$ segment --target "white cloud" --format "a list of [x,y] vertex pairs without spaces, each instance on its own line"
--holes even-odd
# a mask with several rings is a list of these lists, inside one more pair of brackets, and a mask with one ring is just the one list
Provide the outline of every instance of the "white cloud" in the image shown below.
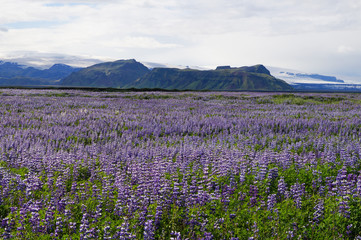
[[344,54],[350,53],[354,52],[354,49],[351,47],[343,45],[340,45],[338,48],[338,52]]
[[[356,50],[361,48],[361,0],[322,0],[316,1],[306,0],[302,1],[294,0],[216,0],[212,1],[204,0],[82,0],[73,1],[69,0],[60,1],[52,0],[6,0],[1,2],[0,17],[0,56],[16,51],[48,52],[75,55],[104,56],[115,59],[126,58],[186,65],[206,65],[231,64],[235,66],[261,63],[304,70],[328,72],[337,69],[341,72],[355,72],[353,61],[361,62],[361,53]],[[331,58],[342,57],[347,64],[339,63],[340,67],[335,67],[337,62]]]
[[96,56],[91,57],[87,56],[75,56],[63,54],[55,53],[47,53],[28,51],[15,51],[9,54],[4,55],[3,59],[7,61],[16,62],[28,66],[32,66],[40,68],[48,68],[55,63],[61,63],[79,67],[84,67],[106,61],[113,61],[116,59],[107,58]]
[[[132,48],[146,48],[151,49],[164,48],[168,48],[177,47],[178,45],[176,44],[162,43],[152,38],[148,37],[126,37],[123,39],[121,39],[117,41],[113,41],[113,42],[109,44],[115,46],[113,47]],[[108,42],[105,43],[109,46]]]

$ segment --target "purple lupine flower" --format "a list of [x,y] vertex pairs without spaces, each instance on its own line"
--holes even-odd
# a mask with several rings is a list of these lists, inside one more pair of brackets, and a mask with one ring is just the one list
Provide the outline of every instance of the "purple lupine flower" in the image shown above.
[[129,231],[129,224],[127,222],[123,222],[121,226],[117,227],[118,232],[117,230],[115,234],[113,237],[113,239],[119,239],[124,240],[133,239],[132,235]]
[[45,214],[44,225],[45,223],[46,229],[45,231],[48,233],[52,233],[54,230],[54,214],[55,208],[56,207],[52,206],[48,208]]
[[323,219],[324,215],[324,200],[322,199],[321,198],[314,208],[315,212],[313,214],[313,221],[315,224],[319,224],[319,222]]
[[155,228],[153,224],[153,220],[147,220],[144,225],[144,239],[147,240],[151,240],[155,239],[154,234],[155,236]]
[[54,235],[58,238],[60,238],[61,235],[63,231],[63,222],[61,217],[58,217],[56,220],[56,226]]
[[344,196],[335,200],[339,201],[338,202],[339,209],[339,213],[341,213],[344,217],[349,218],[351,212],[349,211],[350,209],[348,202],[349,202],[349,196]]
[[278,192],[277,194],[280,199],[284,197],[287,190],[287,184],[285,182],[284,177],[281,177],[278,182]]
[[77,225],[76,222],[69,222],[69,231],[71,234],[75,233],[77,229]]
[[156,211],[154,225],[157,226],[158,226],[162,218],[163,212],[163,208],[160,204],[156,207]]
[[276,179],[277,179],[279,175],[278,170],[278,168],[276,167],[271,169],[270,168],[268,178],[270,182],[271,182]]
[[214,238],[212,234],[208,232],[205,232],[204,235],[205,236],[201,239],[204,240],[213,240]]
[[79,231],[80,231],[80,239],[83,240],[83,239],[85,240],[89,239],[88,232],[89,234],[88,230],[89,232],[89,226],[88,215],[89,214],[85,213],[82,218]]
[[104,234],[103,232],[103,239],[107,240],[108,239],[112,239],[110,231],[110,226],[108,225],[106,225],[103,230]]
[[271,211],[273,210],[275,205],[277,201],[276,196],[276,194],[272,194],[268,196],[267,203],[267,208],[270,212]]
[[260,181],[262,181],[266,177],[268,169],[266,164],[262,164],[259,168],[258,175],[257,173],[257,177],[256,179]]
[[349,202],[351,192],[349,188],[350,188],[347,177],[347,171],[346,166],[344,166],[340,169],[336,178],[336,180],[333,184],[333,189],[332,189],[335,193],[336,194],[338,203],[339,211],[344,217],[349,218],[350,214],[349,208],[350,209],[348,202]]
[[221,218],[217,220],[214,224],[214,228],[216,229],[220,229],[222,224],[224,223],[224,218]]
[[39,211],[39,207],[35,205],[36,206],[31,207],[30,212],[31,210],[31,216],[29,220],[29,221],[31,224],[34,232],[39,232],[40,224],[40,218]]
[[171,236],[170,240],[181,240],[182,239],[181,236],[180,232],[173,231],[171,232]]
[[253,234],[254,235],[249,238],[250,239],[257,239],[259,234],[259,229],[256,222],[255,221],[251,228]]
[[326,177],[325,182],[326,180],[326,184],[328,188],[329,189],[327,189],[330,194],[333,195],[333,181],[331,177]]
[[294,238],[294,232],[291,230],[290,230],[286,232],[287,234],[287,239],[291,239]]
[[297,208],[301,209],[302,205],[302,197],[304,193],[304,184],[299,184],[297,181],[293,186],[292,184],[290,191],[294,200],[295,204]]
[[94,222],[98,222],[102,216],[102,205],[100,204],[99,203],[96,207],[96,209],[94,217],[93,216]]
[[349,236],[350,235],[352,231],[351,230],[353,226],[353,224],[349,224],[348,226],[347,224],[346,230],[346,234]]
[[250,197],[250,202],[251,206],[255,206],[257,204],[258,192],[258,187],[255,185],[250,185],[250,189],[249,193],[251,198]]
[[361,175],[360,173],[357,179],[356,188],[356,196],[361,197]]
[[4,228],[4,231],[1,236],[3,240],[4,239],[12,239],[13,237],[13,235],[11,233],[12,229],[12,225],[10,219],[6,218],[2,220],[2,225],[1,223],[3,230]]

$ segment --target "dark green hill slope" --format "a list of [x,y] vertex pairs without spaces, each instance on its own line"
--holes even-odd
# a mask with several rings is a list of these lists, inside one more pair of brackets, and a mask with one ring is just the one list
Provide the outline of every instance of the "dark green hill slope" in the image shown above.
[[16,76],[18,77],[6,78],[0,77],[0,86],[38,86],[53,85],[57,85],[58,82],[54,81],[46,80],[48,79],[38,78],[28,77]]
[[113,62],[109,62],[97,64],[83,69],[77,72],[73,73],[62,81],[62,85],[67,86],[75,86],[98,87],[105,87],[122,88],[126,85],[130,84],[142,76],[151,71],[146,67],[133,59],[129,60],[121,60]]
[[226,67],[222,67],[212,70],[203,71],[190,69],[160,68],[155,68],[149,73],[134,82],[124,87],[147,88],[161,88],[165,89],[192,90],[250,90],[273,91],[279,91],[290,90],[293,88],[285,82],[270,75],[270,72],[262,65],[255,65],[257,66],[234,68]]
[[78,71],[80,68],[74,68],[70,66],[63,64],[54,64],[51,68],[47,69],[39,69],[32,67],[28,67],[20,65],[17,63],[13,63],[0,61],[0,86],[11,86],[48,85],[57,85],[61,79],[65,78],[72,73]]

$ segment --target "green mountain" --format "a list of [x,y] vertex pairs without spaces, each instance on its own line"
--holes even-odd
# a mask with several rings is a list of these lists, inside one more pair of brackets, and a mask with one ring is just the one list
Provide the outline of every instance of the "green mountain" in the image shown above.
[[0,86],[25,86],[48,85],[58,85],[59,81],[72,73],[78,71],[80,68],[74,68],[70,66],[63,64],[56,64],[48,69],[39,69],[32,67],[28,67],[20,65],[17,63],[6,62],[0,61]]
[[54,81],[47,80],[42,78],[25,77],[19,76],[15,76],[17,77],[7,78],[0,77],[0,86],[40,86],[53,85],[57,85],[58,82]]
[[262,65],[257,65],[248,67],[232,68],[228,66],[221,66],[214,70],[201,70],[187,69],[165,68],[154,68],[150,70],[142,64],[132,59],[130,60],[121,60],[113,62],[108,62],[94,65],[73,73],[64,79],[61,84],[65,86],[102,87],[125,88],[147,88],[187,90],[253,90],[276,91],[290,90],[293,88],[285,82],[281,80],[274,78],[266,68]]
[[80,71],[73,73],[64,79],[61,84],[65,86],[74,86],[97,87],[105,87],[122,88],[126,85],[130,84],[136,80],[150,71],[147,67],[131,58],[130,60],[121,60],[113,62],[109,62],[97,64],[80,70]]
[[234,68],[223,66],[219,67],[215,70],[207,70],[205,71],[189,69],[161,68],[154,68],[151,72],[136,80],[135,82],[125,86],[125,87],[146,88],[160,88],[164,89],[193,90],[250,90],[277,91],[292,90],[292,87],[285,82],[270,75],[270,72],[262,65],[255,65],[257,66]]

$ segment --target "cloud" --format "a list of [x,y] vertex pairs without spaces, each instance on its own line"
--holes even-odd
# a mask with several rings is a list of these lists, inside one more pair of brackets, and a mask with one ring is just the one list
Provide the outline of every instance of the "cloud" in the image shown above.
[[[69,55],[106,56],[113,59],[128,58],[139,58],[143,60],[185,65],[206,65],[229,64],[235,66],[259,63],[309,71],[331,69],[335,64],[330,58],[340,56],[361,62],[361,55],[358,59],[358,50],[361,46],[361,2],[357,0],[322,0],[316,1],[280,0],[216,0],[212,1],[204,0],[82,0],[73,1],[69,0],[60,1],[52,0],[12,0],[1,4],[0,25],[9,32],[0,36],[0,53],[10,53],[15,51],[58,52]],[[342,68],[336,68],[342,72],[354,71],[343,64]]]
[[118,45],[118,47],[129,48],[146,48],[150,49],[167,48],[177,47],[178,46],[177,44],[167,43],[162,43],[152,38],[148,37],[127,37],[125,38],[120,40],[113,43],[114,45]]
[[354,49],[351,47],[343,45],[341,45],[339,46],[337,51],[342,54],[345,54],[354,52]]
[[14,62],[28,66],[33,66],[39,68],[48,68],[55,63],[61,63],[73,66],[80,67],[84,67],[106,61],[113,61],[116,59],[105,58],[100,57],[76,56],[69,55],[65,54],[55,53],[45,53],[33,51],[15,51],[10,54],[4,56],[2,60]]

